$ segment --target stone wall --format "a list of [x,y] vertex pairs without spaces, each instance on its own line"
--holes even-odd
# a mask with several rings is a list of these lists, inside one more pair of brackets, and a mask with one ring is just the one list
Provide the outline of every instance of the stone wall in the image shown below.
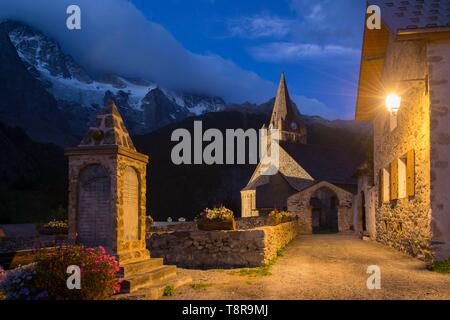
[[183,222],[169,223],[164,225],[160,225],[154,224],[151,225],[147,223],[147,234],[154,233],[161,233],[177,231],[193,231],[198,230],[197,227],[196,222],[192,221],[187,221],[189,222]]
[[353,194],[334,185],[324,181],[322,181],[300,192],[295,194],[288,198],[288,211],[291,212],[297,216],[299,220],[299,225],[300,233],[305,234],[312,234],[312,207],[310,204],[310,200],[313,194],[319,189],[325,187],[333,191],[336,195],[338,199],[338,223],[339,231],[344,231],[349,230],[353,223],[353,215],[352,208]]
[[61,235],[38,235],[40,236],[20,237],[0,237],[0,253],[12,253],[17,251],[57,246],[66,243],[67,239],[67,236]]
[[186,267],[198,268],[257,267],[267,263],[276,256],[278,250],[288,244],[297,234],[297,222],[293,221],[275,226],[269,226],[246,230],[228,231],[184,231],[165,233],[155,233],[151,235],[147,242],[147,246],[150,250],[152,257],[161,257],[165,259],[165,263]]
[[447,42],[439,42],[429,43],[427,51],[430,75],[429,79],[431,94],[431,100],[430,104],[431,112],[431,157],[430,161],[431,171],[431,201],[432,219],[431,223],[432,233],[431,245],[437,259],[444,259],[450,257],[450,168],[449,164],[450,158],[450,132],[449,128],[450,120],[449,106],[450,100],[450,44],[448,40]]
[[265,216],[257,216],[259,217],[254,217],[240,218],[236,219],[236,221],[237,229],[242,230],[251,229],[259,227],[262,227],[267,225],[267,217]]
[[[386,94],[391,91],[396,92],[402,96],[402,103],[397,115],[397,127],[391,131],[390,124],[390,114],[381,101],[374,119],[374,176],[375,187],[378,194],[376,201],[376,237],[378,241],[414,256],[426,259],[430,257],[430,152],[429,143],[430,135],[429,98],[426,81],[427,71],[426,43],[419,41],[411,41],[397,42],[391,39],[388,47],[382,81]],[[400,199],[381,201],[380,196],[380,171],[384,168],[390,169],[390,164],[414,149],[415,174],[414,179],[415,195]]]

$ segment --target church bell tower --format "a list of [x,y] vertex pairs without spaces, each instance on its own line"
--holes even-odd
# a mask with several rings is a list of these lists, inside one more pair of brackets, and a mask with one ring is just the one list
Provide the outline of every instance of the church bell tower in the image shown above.
[[276,129],[280,130],[280,137],[281,141],[300,143],[305,144],[307,143],[307,130],[300,118],[299,112],[293,104],[289,96],[284,73],[283,71],[282,73],[280,81],[269,126],[269,129]]

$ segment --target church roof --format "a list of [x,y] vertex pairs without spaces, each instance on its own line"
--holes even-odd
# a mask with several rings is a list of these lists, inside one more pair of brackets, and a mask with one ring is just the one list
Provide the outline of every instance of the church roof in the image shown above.
[[[282,172],[278,172],[288,183],[294,190],[301,191],[321,181],[326,181],[333,184],[342,185],[353,185],[357,183],[356,177],[353,174],[358,167],[365,158],[365,153],[361,151],[357,153],[352,153],[351,150],[345,150],[321,145],[301,144],[293,142],[280,141],[280,147],[288,153],[314,180],[295,177],[287,176]],[[270,183],[270,176],[266,175],[260,175],[246,185],[242,191],[253,190],[260,186]],[[343,188],[347,190],[353,192],[353,188]]]
[[369,5],[378,5],[381,10],[381,16],[384,21],[395,34],[398,30],[412,29],[417,29],[443,27],[450,27],[450,1],[446,0],[368,0]]
[[260,175],[253,180],[248,183],[245,188],[242,189],[242,191],[250,190],[254,190],[258,187],[262,185],[264,185],[270,182],[270,176],[266,175]]
[[124,124],[124,122],[116,106],[113,101],[107,101],[104,108],[98,113],[94,122],[90,127],[86,135],[79,145],[80,146],[97,146],[114,145],[124,147],[136,151],[127,129]]
[[[282,130],[291,131],[290,124],[293,122],[299,123],[299,113],[295,106],[293,105],[289,95],[284,73],[283,71],[280,81],[275,101],[270,123],[276,128]],[[282,127],[277,126],[281,123]]]
[[352,176],[355,170],[365,157],[364,153],[353,154],[350,150],[344,150],[337,148],[329,147],[320,145],[302,144],[298,144],[290,142],[281,141],[280,146],[305,170],[317,181],[327,181],[331,183],[344,184],[353,184],[357,182]]
[[[316,183],[317,181],[305,179],[294,177],[285,176],[282,172],[278,172],[277,174],[283,177],[292,188],[298,191],[304,190],[306,188]],[[242,191],[251,190],[255,190],[257,187],[270,183],[270,177],[272,176],[266,175],[260,175],[255,179],[248,184]]]

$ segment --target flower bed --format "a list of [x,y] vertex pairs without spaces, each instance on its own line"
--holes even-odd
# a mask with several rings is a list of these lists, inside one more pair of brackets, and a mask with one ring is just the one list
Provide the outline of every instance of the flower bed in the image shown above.
[[[117,276],[119,271],[119,264],[114,256],[107,254],[104,248],[88,248],[80,246],[68,246],[60,248],[50,255],[46,254],[38,255],[35,262],[24,267],[20,267],[7,272],[5,278],[0,284],[0,291],[2,291],[7,299],[20,300],[51,299],[74,300],[92,300],[107,299],[120,290],[120,280]],[[78,266],[80,271],[81,278],[80,285],[80,289],[74,289],[70,290],[67,285],[67,280],[70,275],[67,272],[69,266]]]
[[282,211],[274,210],[269,213],[269,214],[267,218],[267,224],[273,226],[278,225],[278,224],[287,222],[292,221],[296,218],[295,217],[294,215],[287,211]]
[[232,211],[222,206],[223,207],[214,208],[212,209],[206,208],[197,220],[197,226],[199,230],[207,231],[218,230],[236,230],[236,222],[234,218],[234,215]]

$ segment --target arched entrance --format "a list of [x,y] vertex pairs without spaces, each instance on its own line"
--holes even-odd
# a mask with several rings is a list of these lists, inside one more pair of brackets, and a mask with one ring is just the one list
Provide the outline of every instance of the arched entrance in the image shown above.
[[125,170],[123,178],[123,207],[124,235],[124,240],[139,240],[140,229],[139,226],[139,208],[140,204],[139,197],[139,182],[137,174],[135,170],[128,166]]
[[312,233],[336,233],[339,231],[338,226],[338,198],[334,191],[326,187],[322,187],[313,193],[310,199],[310,204],[312,208]]
[[113,234],[112,229],[111,194],[111,186],[109,174],[103,166],[97,164],[86,167],[81,173],[79,180],[78,224],[77,228],[78,232],[78,239],[81,244],[88,246],[97,246],[101,245],[108,248],[112,245],[111,235]]

